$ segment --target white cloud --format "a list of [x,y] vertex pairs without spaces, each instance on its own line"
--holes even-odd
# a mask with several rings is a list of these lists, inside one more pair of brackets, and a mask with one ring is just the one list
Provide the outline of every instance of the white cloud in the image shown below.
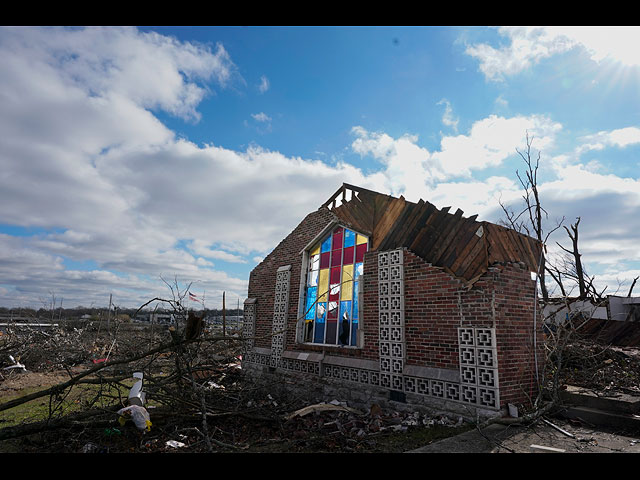
[[640,42],[640,28],[634,27],[547,27],[543,28],[503,27],[498,30],[500,35],[507,40],[506,44],[497,48],[485,43],[469,45],[466,50],[467,54],[479,60],[480,64],[479,68],[486,78],[493,81],[501,81],[507,76],[515,75],[545,59],[557,54],[563,53],[577,47],[582,47],[587,51],[593,61],[598,62],[608,59],[627,65],[640,65],[640,54],[635,46]]
[[437,105],[445,105],[445,111],[443,115],[442,120],[443,124],[454,129],[457,133],[458,127],[459,119],[453,116],[453,111],[451,105],[449,101],[444,98],[438,102]]
[[[209,47],[191,43],[181,43],[174,39],[151,32],[143,34],[132,28],[111,28],[74,29],[54,28],[2,28],[3,56],[11,61],[13,67],[36,69],[30,72],[46,76],[32,78],[29,83],[49,80],[50,73],[56,81],[55,87],[64,86],[63,90],[57,88],[54,92],[65,94],[71,86],[88,95],[106,100],[126,99],[146,109],[159,108],[183,118],[197,120],[199,115],[195,108],[207,92],[207,88],[195,82],[214,80],[221,86],[229,84],[236,73],[236,69],[224,47],[219,43],[213,52]],[[44,96],[50,96],[52,88],[44,88]],[[14,76],[22,75],[23,71],[17,71]]]
[[[30,237],[2,236],[0,267],[10,298],[31,300],[49,289],[65,290],[65,298],[85,304],[101,299],[108,290],[117,290],[121,298],[140,300],[146,291],[156,291],[159,275],[201,280],[210,289],[228,289],[242,296],[247,282],[213,270],[210,258],[239,262],[241,257],[227,251],[208,249],[206,258],[196,257],[176,246],[180,241],[197,240],[200,254],[207,245],[236,242],[234,226],[245,222],[246,197],[214,195],[221,170],[201,152],[214,152],[221,163],[230,157],[243,158],[230,151],[200,148],[179,141],[150,111],[158,108],[189,121],[198,120],[197,106],[213,86],[223,88],[233,82],[237,71],[223,46],[208,47],[127,28],[1,28],[0,33],[0,59],[5,67],[0,75],[0,89],[5,100],[0,111],[0,223],[55,230]],[[73,262],[93,261],[99,267],[91,271],[77,270],[65,266],[66,258]],[[184,219],[192,203],[198,207],[197,228],[192,230]],[[259,242],[249,240],[241,248],[263,248],[274,240],[263,232]],[[212,203],[220,206],[211,210],[227,219],[218,223],[207,205]],[[225,224],[229,232],[218,237],[218,224]],[[195,170],[207,176],[192,183]],[[241,234],[251,240],[255,234],[248,229]],[[225,204],[231,199],[240,210]]]
[[251,117],[255,120],[262,123],[266,123],[271,122],[272,119],[268,115],[263,112],[262,112],[255,114],[251,114]]
[[501,95],[497,97],[494,103],[497,108],[504,109],[508,108],[509,105],[507,100]]
[[384,164],[384,171],[379,174],[383,184],[382,191],[388,191],[393,195],[403,194],[411,199],[417,199],[424,192],[426,184],[445,177],[438,164],[433,162],[431,153],[426,149],[417,145],[417,137],[408,135],[395,139],[385,133],[369,132],[361,127],[354,127],[351,132],[357,137],[351,144],[353,151],[363,156],[370,155]]
[[527,117],[521,116],[506,118],[490,114],[487,118],[474,122],[468,135],[446,136],[442,138],[440,151],[433,154],[434,158],[440,163],[449,176],[469,176],[472,171],[501,165],[506,159],[516,153],[515,148],[521,148],[526,144],[526,133],[535,138],[535,147],[539,150],[543,150],[550,148],[554,141],[556,134],[562,129],[561,125],[544,116],[535,115]]
[[263,75],[260,79],[260,83],[258,87],[260,93],[264,93],[269,90],[270,86],[270,83],[267,77]]
[[[178,138],[157,119],[151,109],[161,108],[188,120],[196,120],[198,104],[210,87],[222,87],[232,81],[235,68],[221,44],[213,50],[153,34],[142,34],[134,29],[22,29],[0,28],[0,59],[5,67],[0,75],[0,87],[5,99],[0,114],[0,223],[45,229],[45,233],[24,237],[2,236],[0,243],[0,277],[8,293],[0,302],[32,302],[52,289],[75,304],[102,303],[111,291],[124,302],[134,303],[162,294],[165,287],[158,277],[196,282],[210,293],[224,290],[239,297],[246,295],[247,281],[214,269],[217,260],[242,264],[246,258],[262,257],[309,212],[316,210],[343,181],[380,189],[380,179],[339,161],[333,167],[316,160],[291,157],[254,146],[243,152],[210,145],[200,146]],[[91,260],[89,271],[67,266]],[[255,119],[269,120],[263,111]]]
[[493,213],[500,201],[508,203],[521,198],[521,192],[518,185],[511,178],[492,176],[483,181],[475,180],[470,180],[455,182],[441,182],[426,191],[423,198],[441,208],[448,206],[452,207],[451,214],[458,208],[464,211],[464,215],[468,217],[476,214],[483,218]]
[[196,254],[203,257],[222,260],[227,262],[236,263],[248,263],[245,259],[240,256],[221,250],[215,250],[211,249],[207,241],[199,239],[196,239],[190,242],[190,249]]
[[620,62],[625,65],[640,65],[640,54],[636,47],[640,39],[640,27],[630,27],[618,26],[616,27],[566,27],[553,29],[556,35],[563,35],[586,48],[593,60],[599,62],[608,59]]
[[370,132],[361,127],[354,127],[351,132],[357,137],[352,143],[352,150],[361,155],[370,155],[382,162],[385,167],[383,173],[385,188],[395,194],[402,193],[414,199],[420,198],[438,182],[442,182],[456,177],[469,178],[473,172],[500,165],[508,158],[516,154],[516,148],[525,145],[527,132],[534,137],[536,148],[543,150],[552,146],[556,136],[562,126],[546,117],[536,115],[528,117],[519,116],[508,118],[492,115],[474,123],[467,135],[442,136],[440,150],[432,152],[418,145],[416,136],[406,135],[396,139],[383,132]]
[[593,150],[601,150],[607,147],[615,146],[623,148],[631,145],[640,143],[640,128],[636,127],[627,127],[610,131],[602,131],[592,135],[582,137],[578,140],[582,142],[576,150],[578,155],[586,151]]

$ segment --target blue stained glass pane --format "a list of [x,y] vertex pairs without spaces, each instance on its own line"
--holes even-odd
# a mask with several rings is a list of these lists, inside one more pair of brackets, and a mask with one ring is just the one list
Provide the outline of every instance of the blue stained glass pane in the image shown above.
[[356,234],[352,231],[345,229],[344,238],[344,248],[352,246],[356,245],[355,244]]
[[354,346],[357,344],[357,334],[358,324],[357,320],[354,320],[352,324],[351,335],[351,345]]
[[351,301],[343,301],[341,302],[340,303],[340,319],[342,320],[346,318],[349,322],[351,318]]
[[307,296],[305,312],[305,319],[313,320],[315,317],[315,306],[314,304],[316,300],[317,292],[317,287],[309,287],[307,291]]
[[321,249],[321,253],[329,252],[331,249],[331,235],[330,235],[322,242]]
[[355,280],[354,284],[353,299],[353,312],[352,316],[354,320],[359,318],[358,317],[358,294],[359,282]]
[[314,343],[324,343],[324,336],[325,324],[326,323],[322,322],[323,323],[317,322],[315,326],[314,339]]
[[360,277],[363,273],[363,262],[360,262],[355,264],[355,277],[356,279]]

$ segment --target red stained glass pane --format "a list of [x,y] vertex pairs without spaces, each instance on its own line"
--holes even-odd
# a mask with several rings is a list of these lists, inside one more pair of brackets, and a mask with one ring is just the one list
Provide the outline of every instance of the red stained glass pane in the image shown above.
[[343,229],[344,228],[340,227],[333,232],[332,246],[334,250],[343,248],[342,247]]
[[320,257],[320,269],[329,268],[330,264],[330,252],[325,252],[327,253],[322,253]]
[[353,264],[354,260],[354,247],[348,247],[344,249],[343,256],[343,265],[346,265]]
[[361,244],[356,246],[355,262],[358,263],[363,261],[364,255],[366,253],[367,249],[367,244],[365,243],[366,244]]
[[342,254],[341,250],[333,250],[332,253],[331,262],[331,266],[333,267],[340,266],[341,264],[342,258]]
[[330,277],[330,283],[331,285],[340,283],[340,276],[341,270],[340,266],[335,267],[331,268]]

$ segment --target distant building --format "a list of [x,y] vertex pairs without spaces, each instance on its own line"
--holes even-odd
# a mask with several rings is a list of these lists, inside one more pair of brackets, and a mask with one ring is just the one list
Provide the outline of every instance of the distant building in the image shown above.
[[623,321],[635,321],[640,319],[640,297],[623,297],[610,295],[608,297],[608,310],[610,320]]
[[154,312],[149,314],[149,322],[157,324],[173,324],[176,322],[174,313]]

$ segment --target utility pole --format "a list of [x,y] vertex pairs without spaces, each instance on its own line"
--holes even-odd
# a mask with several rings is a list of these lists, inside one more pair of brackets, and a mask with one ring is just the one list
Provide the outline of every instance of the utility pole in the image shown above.
[[107,329],[110,335],[110,320],[112,301],[112,294],[110,294],[109,307],[107,319]]
[[223,291],[222,305],[223,323],[223,337],[226,336],[226,320],[225,301],[225,292]]

